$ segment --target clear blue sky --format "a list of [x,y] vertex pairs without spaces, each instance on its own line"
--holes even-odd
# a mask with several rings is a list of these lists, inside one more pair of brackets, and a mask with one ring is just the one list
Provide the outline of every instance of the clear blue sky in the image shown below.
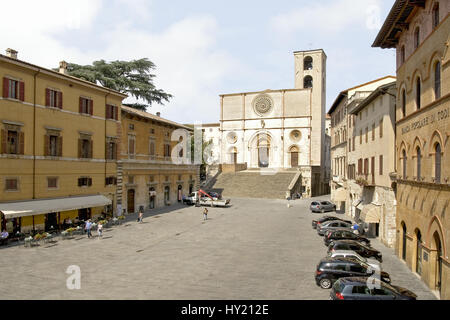
[[147,57],[157,65],[156,76],[156,86],[176,96],[171,102],[163,106],[155,105],[147,110],[153,113],[160,111],[163,117],[183,123],[204,122],[216,122],[219,118],[219,94],[236,92],[294,88],[294,68],[293,51],[323,48],[328,56],[327,67],[327,111],[338,93],[344,89],[390,74],[395,76],[395,51],[370,47],[393,4],[394,0],[345,0],[297,1],[291,0],[265,1],[169,0],[77,0],[17,0],[2,5],[2,12],[9,12],[0,22],[1,31],[0,36],[1,50],[11,47],[19,51],[19,58],[46,67],[57,67],[60,60],[83,64],[88,64],[96,60],[128,60]]

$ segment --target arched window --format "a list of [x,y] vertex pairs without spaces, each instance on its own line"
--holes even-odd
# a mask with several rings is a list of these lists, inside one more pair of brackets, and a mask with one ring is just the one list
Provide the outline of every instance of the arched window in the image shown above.
[[307,88],[312,88],[313,86],[313,78],[310,76],[306,76],[304,79],[304,86],[305,90]]
[[420,275],[421,275],[422,271],[422,239],[420,230],[417,230],[416,235],[417,244],[416,245],[416,273]]
[[403,150],[402,155],[402,167],[403,175],[403,179],[406,179],[407,173],[407,157],[406,152],[407,151]]
[[402,259],[405,260],[406,260],[407,242],[407,228],[403,221],[402,223],[402,255]]
[[421,107],[421,80],[419,76],[416,81],[416,105],[418,111]]
[[433,29],[437,27],[438,26],[440,21],[439,20],[439,4],[440,3],[436,2],[433,8],[432,13],[432,23]]
[[420,43],[420,28],[418,27],[417,26],[414,32],[414,46],[416,50],[419,47]]
[[313,67],[313,61],[312,57],[308,56],[304,58],[304,70],[311,70]]
[[441,74],[440,61],[436,62],[434,70],[434,87],[435,99],[439,99],[441,96]]
[[438,142],[435,146],[435,181],[436,183],[440,183],[441,177],[441,147],[439,143]]
[[401,103],[402,109],[402,114],[404,118],[406,115],[406,91],[404,88],[402,91],[401,99],[402,99]]
[[421,181],[421,151],[419,147],[418,146],[416,150],[417,162],[417,170],[416,168],[417,174],[417,181]]

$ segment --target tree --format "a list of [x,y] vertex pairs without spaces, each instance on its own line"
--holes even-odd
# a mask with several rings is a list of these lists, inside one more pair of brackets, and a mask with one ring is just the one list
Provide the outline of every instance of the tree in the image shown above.
[[68,62],[67,70],[69,75],[89,81],[120,92],[128,94],[138,99],[144,100],[147,104],[138,103],[130,104],[123,104],[143,111],[154,103],[163,104],[171,99],[172,95],[156,88],[153,82],[155,75],[150,72],[157,67],[151,61],[146,58],[141,59],[130,61],[113,61],[108,63],[104,60],[94,61],[92,65],[79,65]]

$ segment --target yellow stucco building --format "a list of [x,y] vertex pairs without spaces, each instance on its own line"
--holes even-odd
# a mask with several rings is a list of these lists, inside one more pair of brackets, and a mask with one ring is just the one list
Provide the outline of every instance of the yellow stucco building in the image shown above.
[[126,95],[70,76],[66,74],[66,63],[60,62],[60,73],[19,60],[16,51],[8,49],[6,55],[0,55],[0,80],[2,84],[0,100],[0,206],[2,228],[11,233],[43,230],[56,229],[67,217],[72,219],[78,216],[82,219],[94,216],[105,210],[114,210],[116,201],[118,126],[120,126],[120,107]]
[[198,189],[199,185],[199,165],[192,164],[184,158],[189,156],[190,140],[193,129],[153,114],[122,106],[121,111],[121,127],[120,160],[118,164],[118,196],[122,212],[133,213],[140,209],[145,211],[174,204],[182,201],[182,197]]
[[396,247],[397,255],[442,299],[450,299],[450,163],[450,147],[449,143],[450,129],[450,16],[450,1],[416,1],[396,0],[373,45],[382,48],[396,48],[397,56],[396,144],[396,185],[397,211],[396,224],[397,228]]

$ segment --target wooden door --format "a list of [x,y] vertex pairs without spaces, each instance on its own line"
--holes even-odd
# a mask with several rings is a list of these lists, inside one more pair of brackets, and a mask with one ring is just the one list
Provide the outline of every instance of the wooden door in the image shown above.
[[291,152],[291,167],[298,167],[298,152]]
[[133,189],[129,189],[127,195],[127,212],[130,213],[134,213],[135,211],[135,190]]

